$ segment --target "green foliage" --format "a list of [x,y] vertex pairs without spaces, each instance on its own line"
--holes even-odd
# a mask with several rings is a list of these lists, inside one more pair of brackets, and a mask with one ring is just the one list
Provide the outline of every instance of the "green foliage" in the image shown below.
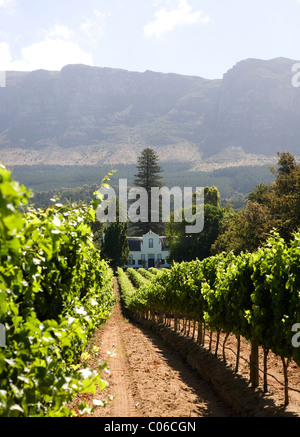
[[[24,215],[17,208],[28,199],[29,193],[12,180],[10,173],[4,168],[0,168],[0,175],[0,322],[5,326],[6,346],[0,349],[0,416],[64,416],[72,414],[65,406],[78,392],[95,392],[97,386],[102,388],[106,385],[97,372],[77,365],[81,355],[96,327],[105,322],[109,318],[114,299],[112,293],[112,272],[93,245],[93,239],[89,225],[95,216],[95,207],[82,206],[72,209],[56,204],[44,210],[29,209]],[[106,363],[99,363],[99,370],[103,369]]]
[[220,207],[221,201],[220,194],[218,188],[214,187],[215,186],[210,187],[206,186],[204,189],[204,200],[205,204],[209,204],[214,206],[216,207]]
[[132,293],[133,297],[126,302],[128,309],[134,313],[140,314],[149,311],[178,314],[184,317],[204,322],[214,331],[232,332],[271,350],[276,354],[288,358],[292,358],[300,365],[300,353],[298,348],[292,345],[293,325],[300,322],[300,233],[296,233],[288,245],[278,234],[274,234],[263,247],[252,253],[242,253],[238,255],[224,253],[201,260],[186,262],[176,263],[170,268],[159,273],[146,285]]
[[146,278],[150,280],[153,279],[155,273],[154,273],[149,270],[147,270],[143,268],[140,268],[136,271],[145,277]]
[[138,158],[137,168],[138,172],[135,176],[134,183],[135,187],[140,187],[145,189],[147,193],[148,197],[148,222],[139,222],[135,224],[137,230],[137,234],[143,235],[151,230],[157,234],[161,234],[162,228],[162,224],[151,221],[151,188],[156,187],[161,187],[162,185],[161,179],[162,179],[161,173],[162,171],[161,167],[158,164],[158,156],[153,149],[147,148],[142,151],[140,156]]
[[228,214],[225,214],[224,222],[221,222],[220,229],[222,230],[213,244],[212,249],[212,253],[218,253],[224,251],[228,252],[232,251],[237,254],[246,251],[252,252],[258,249],[266,240],[269,236],[272,229],[276,223],[267,205],[248,200],[246,209],[232,215],[228,221]]
[[[177,222],[172,219],[165,227],[167,239],[167,241],[170,247],[170,261],[180,262],[183,261],[190,261],[196,259],[203,259],[211,255],[212,255],[212,247],[216,240],[219,234],[222,221],[225,211],[225,209],[220,207],[219,203],[219,191],[214,187],[205,187],[204,196],[205,201],[204,208],[204,229],[199,233],[187,234],[185,230],[188,223],[184,220]],[[195,214],[195,206],[193,206],[193,214]],[[182,215],[184,218],[184,211]]]
[[135,176],[134,184],[139,187],[142,187],[146,189],[149,194],[152,187],[160,187],[162,178],[160,174],[162,171],[161,167],[157,164],[158,160],[158,156],[153,149],[147,148],[141,152],[141,154],[138,158],[138,162],[137,166],[138,172]]
[[135,293],[135,288],[131,281],[124,270],[120,267],[118,267],[117,270],[117,275],[120,288],[121,292],[122,299],[125,304],[126,307],[129,307],[130,303],[129,305],[130,300]]
[[213,250],[215,254],[217,251],[228,251],[232,250],[236,253],[243,251],[247,251],[251,252],[258,249],[269,237],[273,229],[276,229],[280,235],[288,242],[300,226],[300,165],[296,163],[295,158],[288,152],[278,153],[279,158],[277,170],[272,168],[273,174],[278,173],[275,179],[270,185],[258,184],[248,196],[248,202],[245,209],[234,215],[229,222],[226,216],[226,222],[222,223],[222,231],[214,244]]
[[138,287],[142,287],[143,286],[149,282],[149,279],[145,278],[147,277],[143,275],[139,272],[132,268],[128,268],[127,270],[127,274],[128,274],[131,280],[133,280],[134,284]]
[[296,163],[294,156],[288,152],[281,153],[278,153],[279,158],[277,176],[266,197],[270,205],[270,210],[276,221],[275,227],[283,238],[287,241],[291,238],[292,234],[300,227],[300,165]]
[[52,205],[51,199],[56,198],[59,202],[63,204],[77,203],[82,203],[89,204],[95,198],[94,193],[100,187],[95,184],[90,185],[84,184],[80,187],[72,188],[68,189],[64,188],[42,192],[35,192],[31,200],[30,204],[38,208],[45,208]]
[[123,223],[118,221],[113,222],[106,228],[105,233],[105,237],[103,245],[103,254],[104,258],[108,261],[110,265],[114,270],[118,267],[123,266],[128,261],[129,255],[129,248],[127,235],[128,227],[127,223]]

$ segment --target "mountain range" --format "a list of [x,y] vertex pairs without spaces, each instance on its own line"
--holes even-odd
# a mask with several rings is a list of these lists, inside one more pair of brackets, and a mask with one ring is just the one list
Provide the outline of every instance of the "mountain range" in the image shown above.
[[293,67],[298,61],[285,58],[277,58],[270,60],[248,59],[239,62],[223,75],[222,79],[211,80],[199,77],[147,71],[143,73],[117,69],[77,65],[67,65],[60,71],[6,72],[6,86],[0,88],[0,161],[7,165],[28,165],[41,164],[64,165],[91,165],[125,163],[135,163],[142,148],[150,147],[157,151],[162,162],[190,162],[195,169],[208,169],[221,162],[225,165],[271,163],[278,151],[289,151],[300,156],[300,89],[292,85]]

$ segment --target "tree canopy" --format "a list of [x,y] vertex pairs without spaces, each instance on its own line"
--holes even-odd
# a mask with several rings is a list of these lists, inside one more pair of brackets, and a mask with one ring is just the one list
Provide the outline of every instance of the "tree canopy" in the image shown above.
[[102,249],[103,257],[108,261],[110,265],[115,271],[117,267],[123,267],[127,261],[129,257],[129,248],[127,235],[128,227],[127,223],[120,222],[117,220],[109,225],[105,231],[103,245]]
[[300,165],[296,163],[295,157],[289,152],[278,153],[279,160],[276,167],[269,168],[276,176],[273,182],[268,185],[260,183],[248,194],[246,207],[236,213],[229,205],[220,207],[220,196],[217,187],[204,187],[204,227],[201,233],[189,235],[185,234],[185,221],[179,223],[172,222],[166,226],[166,232],[171,249],[171,260],[178,261],[184,260],[188,261],[197,258],[201,259],[218,253],[231,251],[237,254],[244,252],[253,252],[263,245],[275,230],[287,243],[293,238],[293,234],[299,230],[300,226]]
[[243,251],[254,251],[265,242],[274,228],[287,243],[300,226],[300,165],[296,163],[295,157],[289,152],[278,153],[279,158],[277,168],[271,166],[270,170],[276,175],[274,182],[269,185],[262,184],[258,184],[249,195],[246,207],[245,209],[232,215],[229,220],[225,215],[223,224],[221,226],[221,231],[213,247],[213,252],[217,253],[223,251],[232,251],[236,253]]
[[[199,259],[203,259],[211,255],[211,246],[219,235],[221,223],[224,215],[224,208],[221,208],[220,203],[220,195],[218,189],[215,187],[204,187],[204,227],[201,233],[186,234],[186,221],[177,222],[171,219],[170,223],[166,223],[166,234],[168,243],[170,247],[170,261],[180,262],[183,261],[189,261],[197,258]],[[195,211],[195,204],[193,208]]]

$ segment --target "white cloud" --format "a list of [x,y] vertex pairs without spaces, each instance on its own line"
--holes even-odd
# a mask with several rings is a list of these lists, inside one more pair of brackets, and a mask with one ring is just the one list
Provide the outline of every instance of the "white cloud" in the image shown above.
[[92,65],[93,63],[92,55],[83,51],[78,44],[71,41],[67,41],[58,39],[46,39],[46,40],[36,43],[22,49],[22,60],[12,63],[19,70],[29,70],[29,71],[37,69],[59,70],[64,66],[68,64],[78,64],[76,63]]
[[5,42],[1,42],[0,45],[0,71],[4,71],[7,70],[11,62],[11,56],[10,51],[9,44]]
[[3,11],[7,13],[12,14],[15,12],[16,8],[16,0],[0,0],[0,12]]
[[192,7],[189,5],[188,0],[177,0],[177,6],[172,9],[160,8],[155,14],[155,20],[147,24],[144,28],[144,36],[149,38],[154,37],[159,38],[163,35],[179,27],[188,26],[193,25],[197,23],[206,23],[210,21],[210,17],[204,14],[203,10],[192,11]]
[[6,9],[10,9],[10,8],[15,6],[16,0],[0,0],[0,8]]
[[13,61],[10,52],[9,44],[5,43],[0,43],[0,57],[1,61],[0,70],[32,71],[37,69],[60,70],[64,66],[68,64],[82,64],[93,65],[93,58],[91,54],[82,50],[77,42],[70,39],[73,33],[67,26],[56,26],[46,33],[44,38],[40,41],[27,46],[21,49],[21,59]]
[[53,29],[46,33],[48,37],[56,39],[56,38],[60,38],[65,40],[69,40],[71,37],[73,33],[67,26],[63,25],[55,25]]
[[81,24],[80,29],[83,33],[90,41],[94,42],[98,40],[104,35],[105,28],[106,24],[106,20],[107,18],[110,14],[101,12],[95,9],[93,12],[93,16],[92,18],[88,18]]
[[[95,9],[92,16],[84,21],[77,30],[71,30],[68,26],[61,24],[57,24],[50,29],[41,31],[39,40],[22,48],[20,59],[12,59],[9,43],[4,42],[0,43],[0,71],[8,70],[25,71],[32,71],[38,69],[59,70],[64,66],[68,64],[80,64],[93,65],[93,57],[90,51],[93,43],[97,42],[103,35],[106,19],[110,13],[103,13]],[[16,0],[0,0],[0,7],[5,4],[14,3]]]

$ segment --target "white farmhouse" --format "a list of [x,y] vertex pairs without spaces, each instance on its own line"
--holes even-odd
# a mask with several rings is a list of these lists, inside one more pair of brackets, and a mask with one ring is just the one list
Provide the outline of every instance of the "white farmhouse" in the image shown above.
[[141,237],[128,237],[129,249],[129,258],[128,262],[125,267],[141,268],[142,267],[146,268],[153,267],[169,267],[168,258],[170,251],[166,244],[166,237],[157,235],[150,230],[150,231]]

